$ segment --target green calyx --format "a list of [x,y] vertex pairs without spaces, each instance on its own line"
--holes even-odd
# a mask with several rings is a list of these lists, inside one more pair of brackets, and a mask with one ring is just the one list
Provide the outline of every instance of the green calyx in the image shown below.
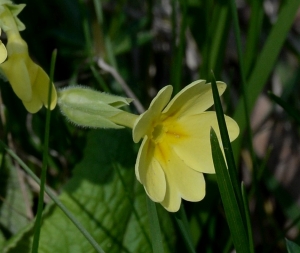
[[138,116],[119,109],[120,107],[128,105],[133,99],[116,96],[101,92],[98,92],[88,88],[77,86],[75,87],[68,88],[58,91],[58,103],[63,114],[72,122],[80,126],[96,128],[112,128],[117,129],[122,128],[125,126],[132,128],[136,119]]
[[13,4],[13,2],[9,0],[0,0],[0,27],[6,32],[11,31],[9,30],[21,31],[25,30],[25,26],[20,20],[17,16],[23,10],[26,5],[27,4]]

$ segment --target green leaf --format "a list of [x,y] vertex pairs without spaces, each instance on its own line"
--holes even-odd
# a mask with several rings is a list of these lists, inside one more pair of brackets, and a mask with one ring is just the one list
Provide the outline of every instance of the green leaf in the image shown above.
[[123,34],[125,35],[121,37],[121,40],[113,41],[113,51],[115,55],[117,55],[125,53],[132,49],[133,47],[137,46],[141,46],[145,44],[150,42],[154,37],[154,36],[153,32],[145,31],[141,32],[138,32],[136,36],[136,41],[135,41],[127,34]]
[[254,253],[255,251],[254,252],[253,236],[251,223],[251,219],[250,214],[248,197],[245,188],[244,184],[242,181],[241,188],[242,194],[244,207],[245,213],[245,215],[247,226],[248,239],[249,245],[249,252]]
[[152,248],[153,252],[162,253],[164,252],[163,248],[161,232],[158,216],[157,214],[156,203],[154,203],[148,196],[147,198],[147,203],[149,218],[150,233],[151,235]]
[[287,239],[284,240],[286,240],[286,244],[288,252],[289,253],[296,253],[300,252],[300,246],[293,242]]
[[[88,140],[83,159],[74,169],[74,176],[67,184],[59,198],[64,204],[76,217],[80,222],[93,236],[105,252],[151,252],[152,248],[149,242],[149,225],[145,191],[135,178],[134,166],[136,155],[129,131],[101,130],[103,131],[91,131],[88,135]],[[58,252],[96,252],[91,245],[76,228],[59,208],[53,205],[43,219],[41,230],[39,253]],[[160,225],[162,229],[162,235],[165,252],[174,252],[175,239],[173,226],[169,214],[159,207]],[[126,187],[125,188],[115,169],[117,165]],[[138,215],[133,212],[135,208]]]
[[9,157],[4,157],[5,160],[1,169],[0,170],[1,194],[0,222],[2,227],[6,229],[9,233],[14,234],[23,228],[27,226],[30,222],[30,218],[27,214],[27,210],[30,210],[32,203],[32,194],[25,180],[22,179],[22,171],[18,170],[18,168],[14,167]]
[[253,66],[253,63],[258,52],[260,39],[262,24],[263,24],[264,10],[263,5],[263,1],[255,1],[257,0],[250,2],[251,6],[251,16],[250,16],[248,32],[247,37],[246,44],[245,57],[244,55],[245,61],[245,75],[248,76],[248,74]]
[[228,224],[236,251],[244,253],[249,252],[249,245],[247,235],[239,208],[233,187],[228,173],[227,168],[215,131],[211,128],[211,144],[213,160],[216,172],[217,179],[220,192]]
[[0,249],[3,249],[4,247],[5,242],[5,238],[1,230],[0,231]]
[[219,95],[214,75],[212,73],[212,81],[211,83],[214,102],[219,127],[226,160],[228,167],[228,172],[230,176],[231,182],[233,186],[234,192],[238,202],[241,211],[243,211],[243,202],[240,188],[238,178],[237,172],[231,146],[229,136],[227,129],[224,115]]
[[189,224],[185,211],[183,204],[181,204],[179,211],[175,213],[174,214],[176,221],[187,248],[187,252],[193,253],[195,252],[195,248],[193,244],[192,237]]
[[[245,92],[248,98],[247,102],[250,113],[251,112],[258,97],[263,88],[267,81],[284,43],[286,39],[288,33],[292,25],[300,3],[300,0],[291,0],[289,1],[283,1],[281,9],[276,22],[271,31],[266,41],[263,50],[259,54],[258,58],[254,65],[253,71],[250,73],[249,78]],[[243,133],[246,126],[246,122],[244,116],[244,102],[242,97],[238,103],[237,108],[235,112],[234,118],[237,122],[240,127],[241,133]],[[242,137],[233,144],[234,155],[237,157],[242,141]]]
[[32,243],[32,239],[33,229],[34,223],[32,222],[27,226],[19,231],[18,233],[13,236],[6,242],[2,252],[0,253],[18,253],[23,252],[21,253],[26,253],[31,251]]
[[300,113],[288,103],[283,100],[279,97],[275,95],[271,92],[268,93],[270,98],[284,109],[289,115],[290,116],[300,125]]

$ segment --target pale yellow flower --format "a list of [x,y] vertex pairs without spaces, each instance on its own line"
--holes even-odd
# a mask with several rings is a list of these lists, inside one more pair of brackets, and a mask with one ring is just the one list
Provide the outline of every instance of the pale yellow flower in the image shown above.
[[[177,212],[183,199],[194,202],[202,200],[205,195],[205,182],[203,173],[215,173],[211,152],[210,137],[210,128],[213,127],[220,139],[219,129],[215,112],[205,112],[213,103],[211,85],[203,80],[199,80],[190,84],[181,91],[170,101],[173,86],[165,86],[151,102],[149,109],[139,116],[122,110],[119,108],[130,103],[131,99],[122,98],[98,92],[81,87],[76,87],[63,90],[59,92],[59,104],[64,115],[75,124],[87,127],[106,128],[120,128],[124,126],[132,128],[133,140],[137,143],[143,138],[138,154],[135,167],[136,177],[143,185],[148,195],[153,201],[161,203],[164,208],[171,212]],[[239,131],[238,123],[225,115],[226,122],[231,142],[238,137]],[[226,83],[217,82],[220,96],[226,90]]]
[[[7,56],[7,52],[6,48],[0,39],[0,64],[6,60]],[[0,36],[1,34],[1,27],[0,29]]]
[[[11,1],[5,0],[0,0],[0,25],[6,33],[8,40],[7,46],[8,60],[0,65],[1,70],[10,83],[14,92],[22,101],[25,107],[29,112],[34,113],[41,109],[43,105],[47,107],[48,101],[48,93],[50,80],[49,77],[43,69],[32,61],[29,55],[27,43],[21,38],[19,31],[25,29],[24,24],[16,16],[21,12],[25,5],[14,5]],[[57,94],[54,86],[52,83],[52,91],[50,99],[50,109],[52,109],[56,106],[57,100]]]
[[[28,52],[28,48],[26,43],[21,37],[10,40],[9,38],[7,47],[8,51],[8,60],[0,65],[2,71],[10,83],[15,93],[22,101],[26,109],[31,113],[35,113],[41,109],[43,105],[47,107],[48,101],[48,93],[50,80],[49,77],[43,69],[38,65],[33,62],[29,56]],[[50,109],[53,109],[56,105],[57,100],[57,96],[55,88],[52,83],[52,91],[51,95]]]
[[[211,85],[203,80],[199,80],[190,84],[181,91],[170,101],[172,90],[172,86],[167,86],[162,89],[153,100],[148,110],[139,116],[133,127],[133,140],[138,143],[142,137],[143,139],[141,146],[139,150],[135,168],[136,177],[143,185],[148,195],[153,201],[161,203],[164,208],[169,211],[174,212],[178,211],[182,199],[193,202],[202,200],[205,195],[205,182],[203,173],[215,173],[211,152],[210,139],[210,129],[212,126],[219,136],[219,129],[215,112],[204,112],[213,105],[213,99]],[[239,128],[236,122],[232,119],[226,116],[225,118],[231,142],[238,137],[239,132]],[[221,82],[217,82],[218,89],[220,95],[226,90],[226,84]]]

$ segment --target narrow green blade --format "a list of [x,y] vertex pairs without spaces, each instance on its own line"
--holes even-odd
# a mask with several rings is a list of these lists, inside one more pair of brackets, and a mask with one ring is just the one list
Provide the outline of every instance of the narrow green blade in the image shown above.
[[249,207],[248,203],[249,203],[247,194],[243,183],[242,181],[241,188],[242,194],[244,206],[245,213],[247,225],[248,240],[249,244],[249,250],[251,253],[255,253],[253,240],[253,236],[251,223]]
[[153,252],[162,253],[164,252],[163,248],[161,232],[160,226],[157,213],[156,206],[154,202],[147,196],[147,203],[149,220],[150,226],[150,230],[152,245]]
[[225,155],[228,167],[228,170],[233,187],[235,195],[237,198],[238,204],[240,208],[240,210],[243,210],[243,202],[241,193],[240,188],[240,184],[238,178],[237,171],[232,151],[229,137],[227,129],[223,111],[216,83],[214,76],[213,74],[212,76],[212,81],[211,83],[212,87],[212,91],[214,100],[215,108],[217,116],[220,132]]
[[279,97],[275,95],[271,92],[268,93],[268,94],[270,98],[284,109],[288,114],[290,116],[300,125],[300,113],[289,104],[283,100]]
[[289,253],[296,253],[300,252],[300,246],[293,242],[287,239],[284,240],[286,240],[286,244],[288,252]]
[[[270,33],[262,51],[260,52],[259,57],[255,63],[253,71],[250,73],[248,82],[245,92],[248,98],[247,105],[248,103],[249,112],[251,112],[257,99],[259,95],[266,83],[272,70],[274,65],[278,58],[278,56],[293,22],[299,6],[300,2],[299,0],[291,0],[289,1],[283,1],[282,7],[277,20]],[[242,97],[237,106],[234,117],[240,127],[241,133],[243,133],[245,129],[246,125],[244,118],[244,102]],[[233,144],[233,149],[235,157],[238,156],[242,141],[242,137]]]
[[179,210],[176,214],[175,212],[175,218],[178,226],[185,242],[187,249],[188,252],[190,253],[194,253],[196,252],[194,247],[193,245],[191,233],[189,228],[189,224],[186,215],[183,205],[181,205]]
[[213,160],[216,172],[218,184],[224,208],[227,220],[235,248],[238,253],[240,252],[245,253],[250,252],[249,249],[248,237],[244,225],[242,218],[234,191],[227,169],[223,154],[219,145],[219,142],[215,132],[212,128],[211,131],[211,145]]

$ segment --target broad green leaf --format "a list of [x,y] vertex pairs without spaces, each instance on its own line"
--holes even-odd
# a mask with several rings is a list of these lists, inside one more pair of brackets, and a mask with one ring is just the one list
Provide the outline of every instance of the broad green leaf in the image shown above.
[[[103,130],[89,132],[83,160],[74,168],[74,176],[66,185],[59,198],[96,240],[105,252],[152,252],[150,241],[146,199],[146,195],[143,188],[135,178],[134,165],[136,154],[133,148],[133,141],[128,131]],[[96,251],[57,206],[52,205],[44,218],[41,230],[39,253],[58,252],[87,253]],[[159,206],[159,214],[165,252],[173,252],[175,240],[173,226],[168,213]],[[119,175],[115,170],[116,165],[127,188],[124,188]],[[134,215],[134,207],[138,215]]]
[[27,226],[19,231],[19,232],[9,239],[5,244],[4,248],[1,249],[4,250],[0,252],[2,253],[21,253],[19,252],[25,253],[30,252],[32,243],[31,237],[33,232],[32,231],[34,223],[32,222]]
[[2,227],[6,229],[9,233],[14,234],[18,232],[21,229],[28,225],[30,221],[26,211],[31,209],[32,203],[32,195],[25,180],[22,180],[22,174],[17,174],[21,171],[18,172],[18,168],[14,167],[9,157],[4,157],[5,160],[2,167],[0,172],[1,188],[1,196],[3,199],[1,200],[0,217],[0,222]]
[[286,240],[286,244],[288,252],[289,253],[296,253],[300,252],[300,246],[293,242],[287,239],[284,240]]

